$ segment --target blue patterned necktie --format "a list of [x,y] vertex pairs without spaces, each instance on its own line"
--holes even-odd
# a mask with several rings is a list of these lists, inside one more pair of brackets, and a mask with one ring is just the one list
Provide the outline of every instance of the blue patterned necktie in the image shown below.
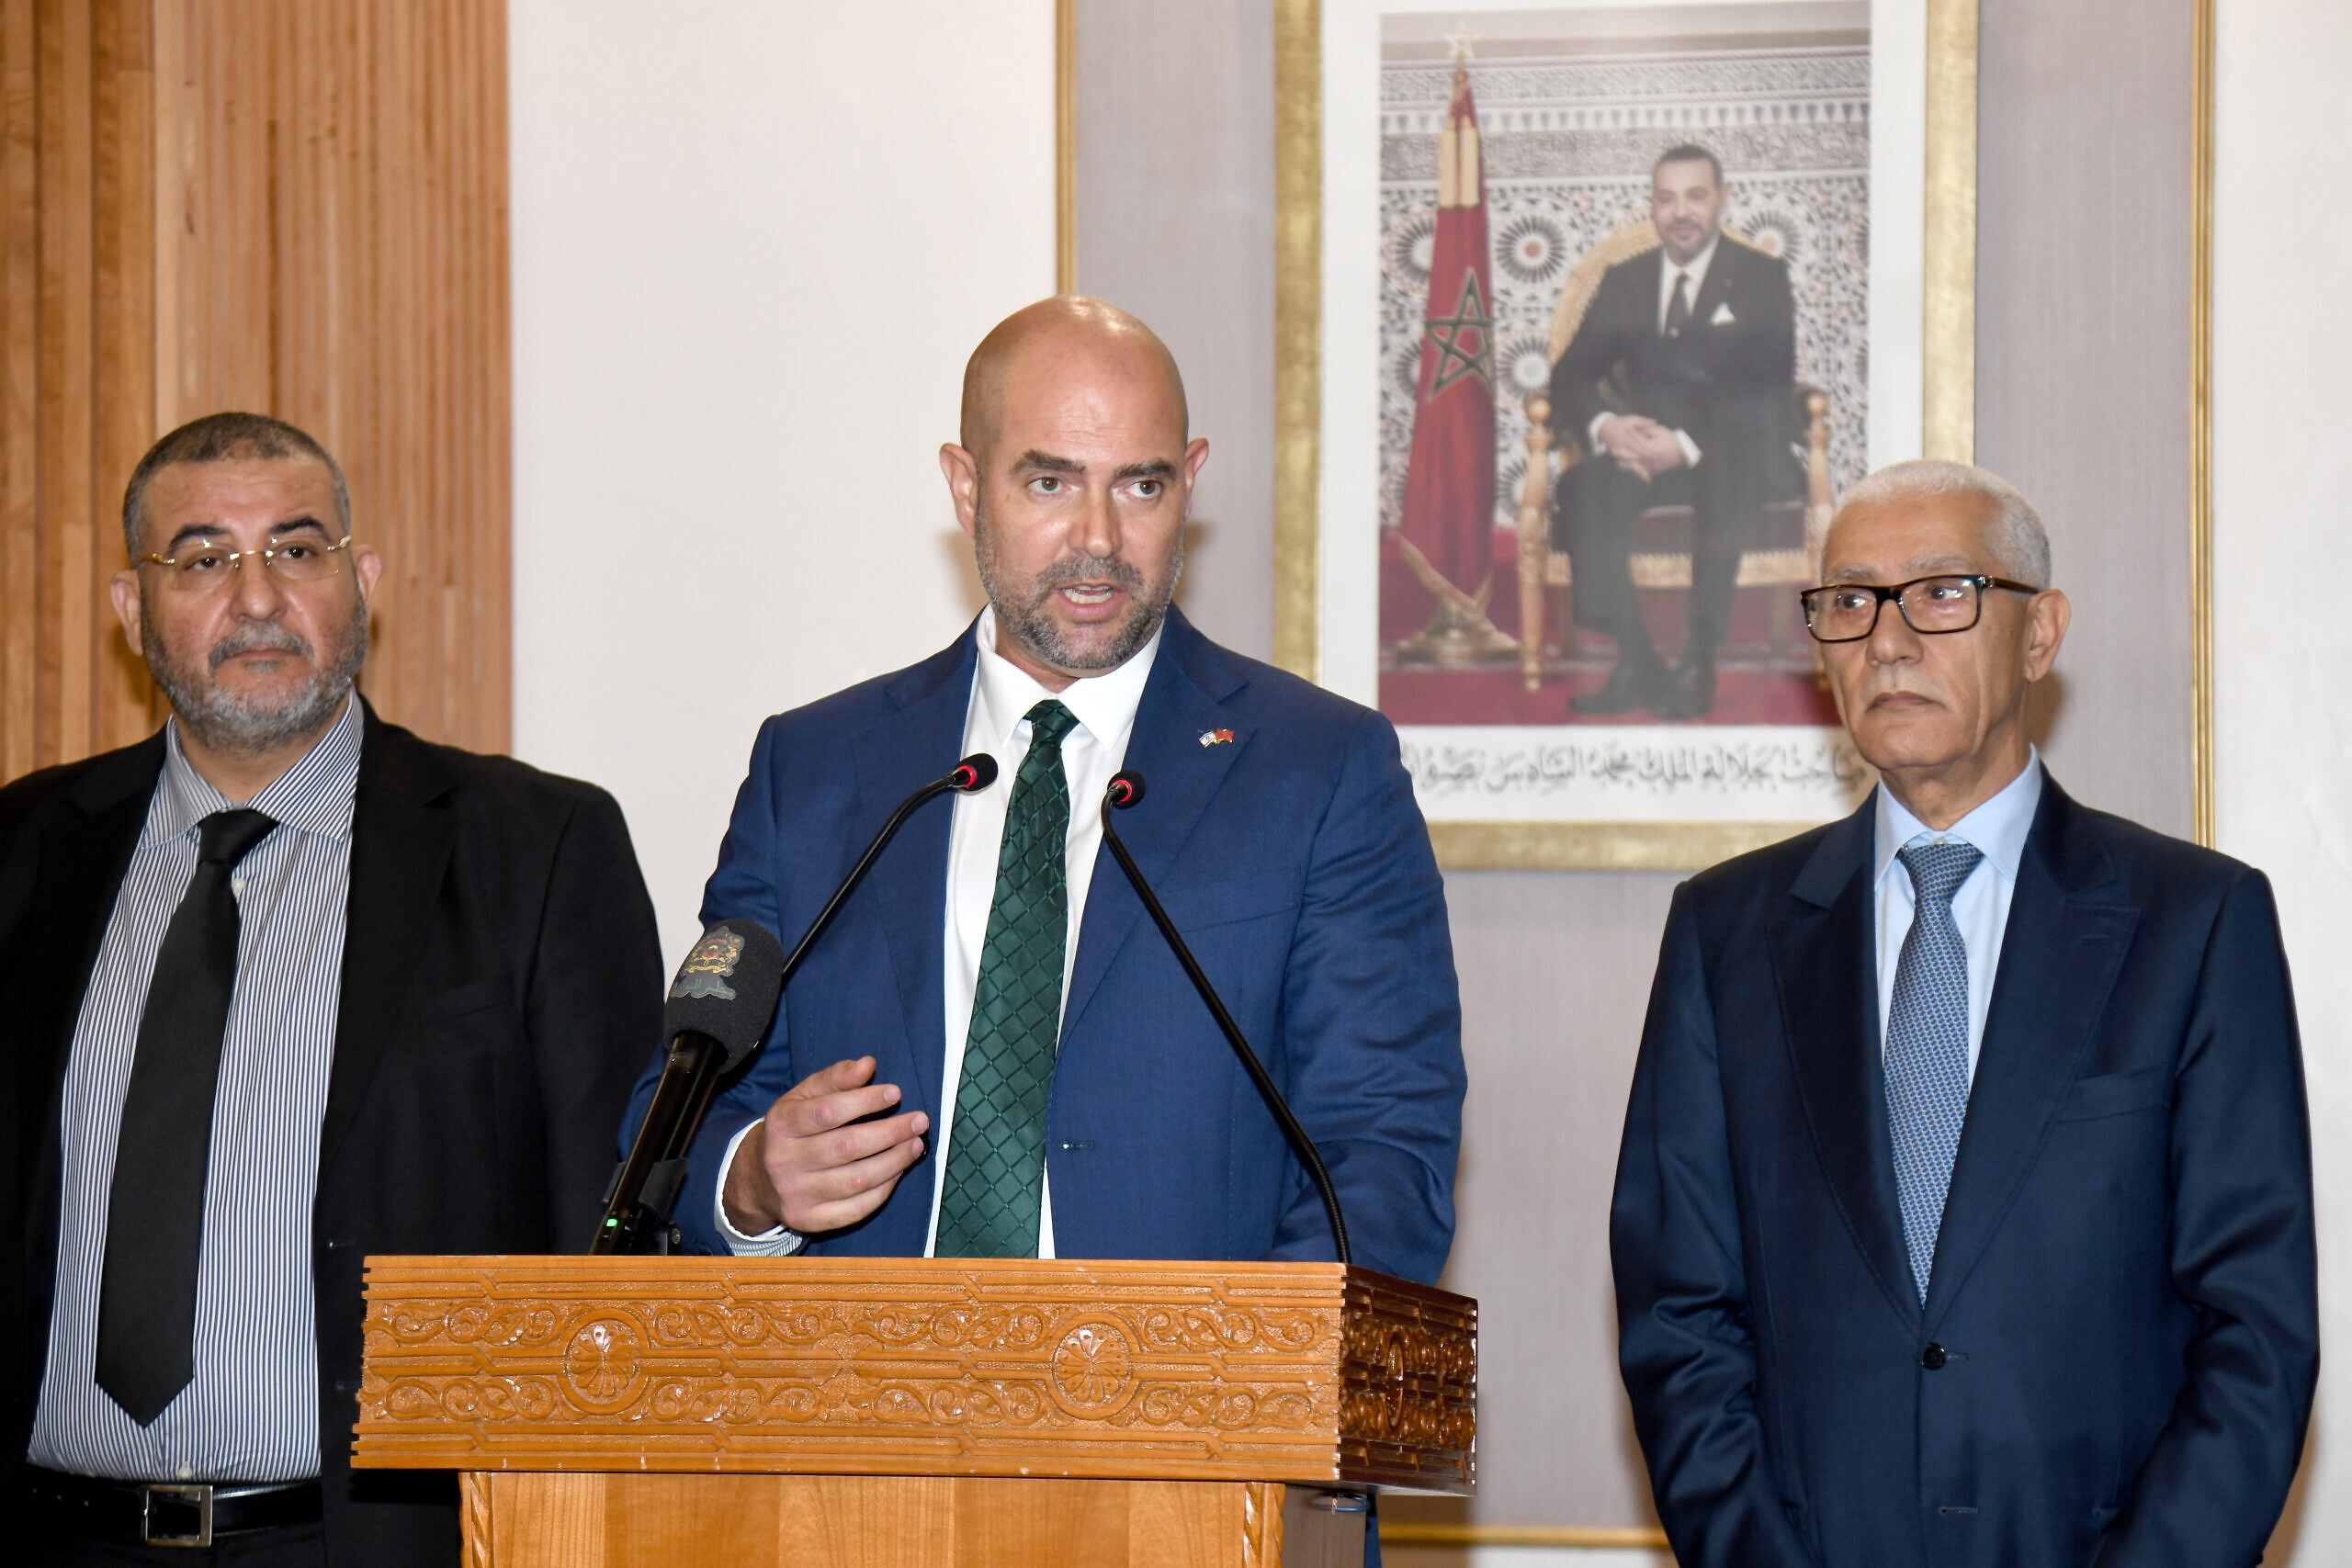
[[1915,913],[1899,955],[1886,1033],[1884,1073],[1895,1179],[1911,1269],[1921,1303],[1925,1305],[1939,1232],[1970,1093],[1968,1057],[1970,1012],[1966,951],[1951,913],[1951,899],[1984,857],[1973,846],[1956,841],[1917,844],[1899,852],[1915,890]]

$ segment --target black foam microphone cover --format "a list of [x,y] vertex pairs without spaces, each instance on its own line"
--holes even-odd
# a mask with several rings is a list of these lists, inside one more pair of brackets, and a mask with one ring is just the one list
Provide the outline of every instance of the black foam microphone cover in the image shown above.
[[709,926],[686,956],[669,992],[664,1017],[664,1036],[695,1032],[718,1042],[725,1053],[724,1070],[732,1070],[761,1043],[774,1017],[782,987],[785,955],[777,937],[755,921],[730,918]]

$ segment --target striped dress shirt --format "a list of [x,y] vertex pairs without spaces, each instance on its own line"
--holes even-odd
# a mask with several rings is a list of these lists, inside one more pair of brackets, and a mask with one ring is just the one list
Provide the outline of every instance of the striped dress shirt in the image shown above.
[[28,1460],[50,1470],[126,1479],[277,1482],[316,1477],[320,1470],[320,1414],[311,1233],[320,1140],[338,1014],[348,898],[351,839],[363,720],[356,698],[303,759],[249,804],[279,823],[245,856],[231,883],[240,911],[238,965],[213,1108],[190,1382],[149,1427],[141,1427],[95,1383],[95,1348],[111,1177],[136,1040],[161,942],[195,873],[201,819],[234,806],[188,764],[174,722],[167,727],[166,758],[79,1012],[62,1092],[61,1225],[48,1354]]

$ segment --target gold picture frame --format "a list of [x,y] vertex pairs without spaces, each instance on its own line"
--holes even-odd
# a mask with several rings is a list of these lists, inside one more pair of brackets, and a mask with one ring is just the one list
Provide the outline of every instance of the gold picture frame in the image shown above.
[[[1324,0],[1274,0],[1275,130],[1274,663],[1311,680],[1323,681],[1326,626],[1322,528],[1325,318]],[[1967,461],[1973,454],[1975,278],[1977,0],[1924,0],[1925,33],[1921,355],[1920,455]],[[1814,824],[1784,821],[1454,821],[1432,818],[1430,838],[1443,866],[1573,869],[1696,869],[1782,838]],[[1380,8],[1402,13],[1453,8],[1400,1]]]
[[2212,415],[2211,394],[2212,322],[2211,299],[2214,156],[2214,62],[2215,0],[2192,0],[2190,349],[2190,506],[2191,802],[2193,840],[2208,849],[2216,845],[2212,610]]

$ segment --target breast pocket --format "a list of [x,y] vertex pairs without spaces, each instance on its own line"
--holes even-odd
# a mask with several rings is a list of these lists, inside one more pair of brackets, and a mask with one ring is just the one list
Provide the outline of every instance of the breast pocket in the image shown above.
[[2172,1070],[2168,1063],[2155,1067],[2083,1078],[2071,1086],[2055,1118],[2061,1122],[2080,1122],[2126,1115],[2164,1108],[2170,1104],[2172,1090]]
[[1180,932],[1189,937],[1194,931],[1292,914],[1296,903],[1290,887],[1235,878],[1205,886],[1170,889],[1162,896],[1162,905]]
[[474,1015],[513,1010],[514,991],[503,979],[488,978],[413,998],[404,1019],[407,1028],[429,1033],[441,1032]]

